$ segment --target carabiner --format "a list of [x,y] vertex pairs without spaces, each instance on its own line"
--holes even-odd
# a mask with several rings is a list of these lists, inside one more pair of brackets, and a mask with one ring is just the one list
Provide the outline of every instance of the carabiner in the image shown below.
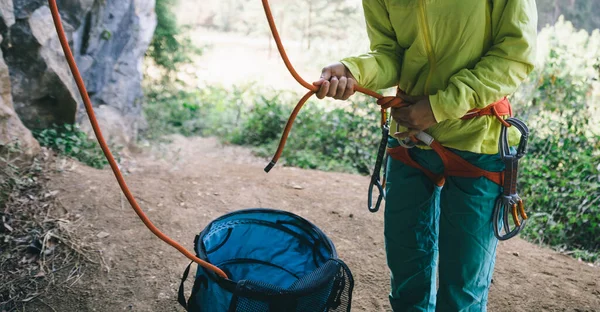
[[500,137],[499,144],[500,155],[503,160],[509,155],[516,157],[518,159],[522,158],[526,154],[527,145],[529,137],[529,130],[524,122],[516,118],[510,118],[504,120],[509,124],[515,127],[521,134],[521,138],[518,145],[517,150],[515,154],[511,153],[510,149],[510,145],[508,141],[508,127],[502,126],[501,131]]
[[[411,137],[407,137],[402,139],[397,139],[399,143],[399,145],[405,148],[410,149],[415,147],[416,145],[417,147],[417,142],[413,141]],[[396,125],[396,132],[400,132],[400,126],[397,122]]]
[[[374,213],[378,211],[380,207],[382,200],[385,199],[385,191],[383,186],[385,183],[385,179],[382,183],[381,176],[382,164],[387,163],[387,157],[386,152],[387,142],[389,135],[389,127],[387,123],[382,126],[382,138],[379,147],[375,166],[371,178],[370,185],[368,191],[368,207],[369,211]],[[375,206],[373,206],[373,192],[374,186],[377,186],[379,193]],[[385,172],[384,174],[384,180],[385,178]]]
[[[527,216],[525,212],[523,202],[519,196],[515,194],[512,196],[507,196],[501,195],[496,201],[493,216],[493,220],[494,234],[498,240],[504,241],[514,237],[524,228],[527,221]],[[509,215],[513,217],[514,226],[511,230]],[[502,221],[502,230],[500,227],[500,221]],[[501,233],[503,228],[504,234]],[[519,213],[521,218],[519,218]]]
[[[369,187],[368,194],[368,208],[370,212],[375,213],[379,211],[381,203],[385,196],[385,191],[383,188],[381,183],[378,180],[374,182],[371,182]],[[374,186],[377,186],[379,193],[375,206],[373,206],[373,192]]]

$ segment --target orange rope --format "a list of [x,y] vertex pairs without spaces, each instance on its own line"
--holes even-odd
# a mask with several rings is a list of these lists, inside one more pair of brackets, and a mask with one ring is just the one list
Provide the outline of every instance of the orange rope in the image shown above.
[[104,139],[95,116],[89,96],[69,46],[62,24],[58,8],[55,0],[48,0],[50,8],[58,36],[66,58],[82,98],[94,132],[101,147],[122,190],[130,204],[136,213],[149,230],[162,240],[176,249],[191,260],[197,263],[204,268],[211,270],[223,278],[228,278],[226,274],[219,268],[207,262],[200,259],[163,233],[150,221],[136,201],[129,189],[121,173],[115,160]]
[[[283,133],[277,150],[269,165],[265,169],[266,172],[270,171],[281,156],[294,121],[300,110],[309,98],[319,90],[319,87],[311,84],[304,80],[297,72],[294,68],[289,59],[283,45],[279,34],[269,5],[268,0],[262,0],[263,7],[273,36],[280,54],[287,68],[296,81],[310,91],[298,102],[298,103],[289,118]],[[381,107],[381,124],[384,125],[387,119],[386,109],[392,107],[400,107],[405,106],[400,98],[396,97],[391,97],[380,95],[374,91],[355,85],[354,90],[377,99],[378,103]]]

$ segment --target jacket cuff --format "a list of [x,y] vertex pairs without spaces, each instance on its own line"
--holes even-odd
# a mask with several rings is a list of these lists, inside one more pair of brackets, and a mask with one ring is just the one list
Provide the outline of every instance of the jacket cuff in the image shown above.
[[361,79],[361,75],[357,62],[353,62],[352,58],[345,58],[340,61],[350,72],[353,76],[359,85],[362,85]]

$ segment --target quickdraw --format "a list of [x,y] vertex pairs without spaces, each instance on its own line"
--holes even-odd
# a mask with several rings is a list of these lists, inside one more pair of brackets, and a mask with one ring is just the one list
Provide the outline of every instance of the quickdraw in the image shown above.
[[[494,210],[493,216],[494,234],[500,240],[507,240],[517,235],[524,227],[528,217],[525,211],[523,201],[517,193],[517,187],[519,160],[525,155],[529,136],[529,130],[525,123],[518,119],[514,118],[507,118],[506,122],[518,129],[521,134],[521,138],[516,150],[511,150],[508,140],[508,127],[504,126],[502,128],[499,143],[499,150],[501,158],[505,165],[504,184],[503,186],[504,190],[502,195],[497,199]],[[514,226],[512,230],[510,228],[509,213],[513,218]],[[501,223],[504,230],[504,234],[502,234],[500,229]]]

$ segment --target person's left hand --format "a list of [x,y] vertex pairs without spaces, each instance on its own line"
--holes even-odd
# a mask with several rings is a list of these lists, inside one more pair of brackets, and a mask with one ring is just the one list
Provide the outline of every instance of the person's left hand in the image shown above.
[[398,108],[391,108],[391,117],[400,125],[409,129],[407,131],[395,133],[395,136],[399,138],[404,138],[409,137],[429,128],[437,123],[434,116],[429,98],[429,96],[411,96],[400,94],[398,96],[409,106]]

